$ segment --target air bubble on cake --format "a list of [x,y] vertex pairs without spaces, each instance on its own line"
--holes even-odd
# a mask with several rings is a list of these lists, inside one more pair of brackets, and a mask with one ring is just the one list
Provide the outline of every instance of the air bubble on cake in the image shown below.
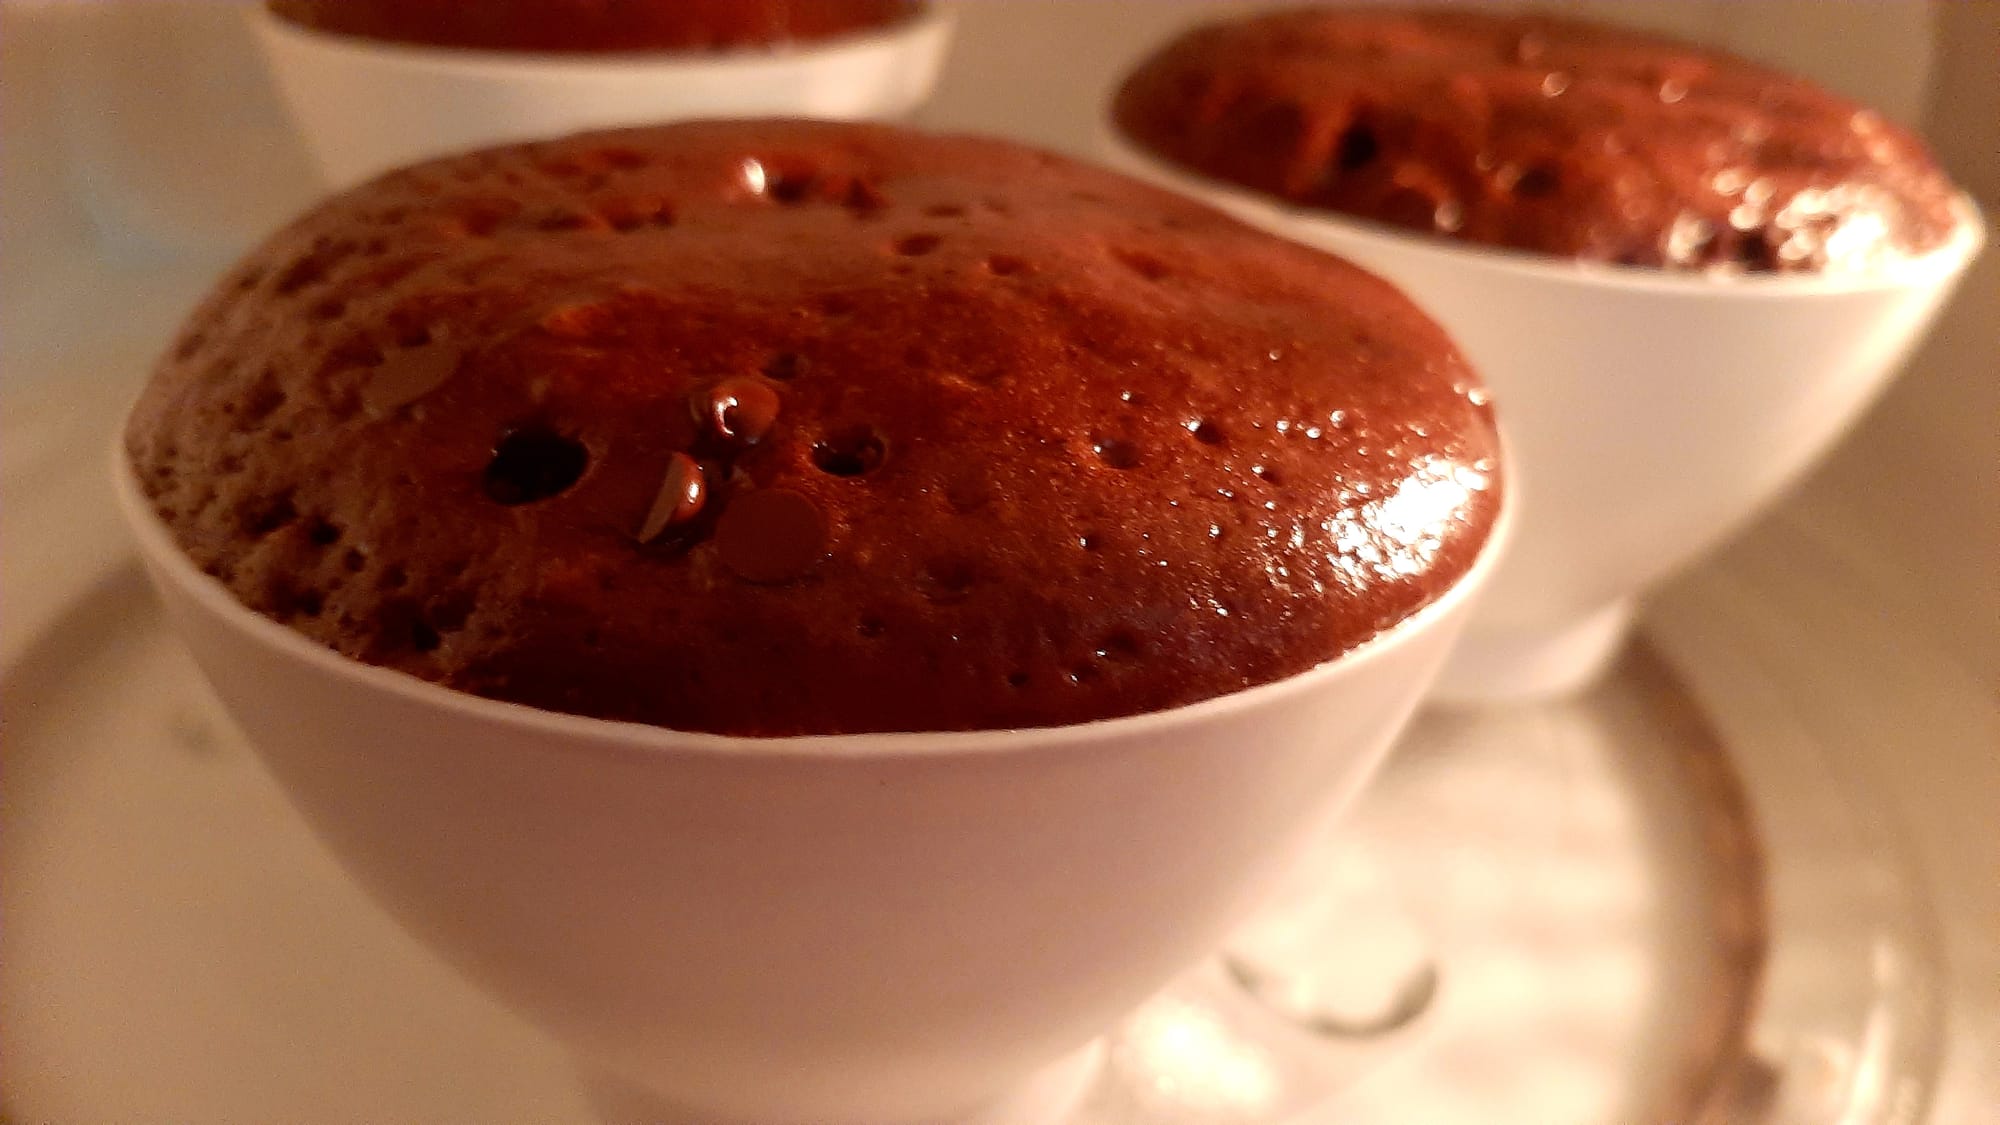
[[1533,164],[1519,171],[1506,186],[1517,198],[1543,198],[1554,194],[1560,184],[1558,174],[1553,166],[1545,164]]
[[1376,132],[1365,122],[1352,120],[1336,142],[1335,153],[1336,168],[1344,174],[1361,170],[1374,162],[1380,154],[1381,148]]
[[550,499],[568,490],[581,478],[589,463],[589,452],[581,441],[539,423],[514,428],[500,437],[483,477],[485,493],[498,504],[514,506]]
[[533,219],[534,228],[543,232],[556,233],[601,229],[604,225],[603,220],[595,214],[576,207],[560,206],[541,211]]
[[419,616],[414,616],[408,621],[407,632],[409,648],[420,654],[428,654],[441,647],[442,638],[436,629]]
[[1118,470],[1132,469],[1141,464],[1142,457],[1139,445],[1131,440],[1114,436],[1094,435],[1091,440],[1091,450],[1100,462],[1110,468]]
[[1197,442],[1211,446],[1221,446],[1225,440],[1225,434],[1220,425],[1212,420],[1203,418],[1189,419],[1184,425]]
[[773,200],[781,204],[794,205],[806,202],[810,198],[818,178],[808,171],[787,171],[771,175],[767,181],[765,193]]
[[1136,633],[1121,629],[1108,632],[1098,643],[1093,654],[1100,660],[1116,663],[1127,663],[1138,659],[1143,651],[1142,642]]
[[889,206],[888,198],[870,181],[857,177],[850,181],[841,197],[841,204],[857,219],[869,219],[879,214]]
[[253,539],[267,536],[289,525],[298,518],[292,493],[288,490],[269,496],[255,497],[238,506],[238,520],[241,530]]
[[955,556],[946,556],[929,561],[918,576],[918,590],[927,601],[937,605],[952,605],[962,603],[970,597],[979,580],[978,571],[970,560]]
[[334,546],[341,540],[343,533],[340,527],[324,517],[318,517],[311,522],[306,531],[306,540],[311,546],[322,549]]
[[323,236],[316,240],[309,250],[292,261],[277,277],[274,288],[278,296],[291,296],[327,281],[333,273],[358,247],[358,243],[350,239],[331,239]]
[[309,253],[296,260],[280,274],[276,282],[276,293],[281,296],[289,296],[321,280],[325,275],[325,266],[316,255]]
[[612,146],[599,149],[597,155],[606,166],[614,170],[624,172],[634,171],[647,167],[651,161],[647,154],[633,148]]
[[823,472],[836,476],[855,477],[869,473],[880,467],[887,455],[887,444],[873,426],[863,423],[844,426],[830,431],[812,446],[811,455],[814,465]]
[[364,332],[357,332],[344,340],[340,340],[326,357],[329,366],[355,366],[359,368],[370,368],[382,365],[382,347]]
[[1145,280],[1152,282],[1159,282],[1170,276],[1171,270],[1164,261],[1153,255],[1143,252],[1119,249],[1113,251],[1113,256],[1130,271]]
[[[466,587],[455,587],[433,599],[425,609],[424,620],[441,634],[450,634],[462,630],[478,608],[477,594],[471,589]],[[462,564],[453,568],[453,572],[462,572],[466,567]]]
[[256,379],[240,398],[240,407],[237,419],[239,427],[253,429],[260,426],[287,404],[288,396],[271,371],[266,368]]
[[324,612],[325,596],[321,591],[309,588],[293,592],[290,608],[290,614],[298,617],[317,618]]
[[783,382],[790,381],[805,373],[809,368],[809,363],[805,357],[795,352],[779,352],[772,355],[763,365],[762,372],[766,377]]
[[674,207],[663,200],[620,200],[604,207],[604,218],[613,230],[622,234],[631,234],[640,230],[663,230],[674,225]]

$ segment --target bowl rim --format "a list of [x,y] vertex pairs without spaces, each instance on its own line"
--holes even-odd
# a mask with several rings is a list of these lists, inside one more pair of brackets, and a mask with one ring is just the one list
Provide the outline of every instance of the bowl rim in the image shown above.
[[[1480,267],[1498,273],[1582,287],[1619,290],[1663,296],[1777,299],[1878,292],[1941,285],[1960,274],[1981,251],[1986,237],[1986,220],[1974,197],[1960,190],[1952,203],[1959,219],[1944,244],[1920,254],[1892,259],[1872,269],[1822,272],[1714,272],[1596,262],[1458,240],[1290,202],[1175,164],[1127,139],[1108,108],[1097,118],[1098,150],[1116,168],[1236,213],[1245,208],[1291,227],[1320,232],[1389,253],[1421,255],[1433,261]],[[1314,241],[1311,245],[1327,251],[1327,243]]]
[[651,50],[594,52],[514,51],[491,48],[445,46],[375,39],[318,29],[286,19],[261,2],[252,5],[249,15],[258,33],[307,49],[346,57],[349,62],[382,64],[490,79],[642,77],[658,74],[696,75],[735,79],[770,66],[834,61],[879,50],[920,49],[928,39],[948,35],[956,16],[947,5],[931,0],[923,9],[893,25],[857,30],[803,43],[789,42],[767,47],[749,45],[713,51]]
[[[1057,726],[951,731],[905,731],[769,737],[725,735],[585,716],[483,697],[349,657],[243,605],[221,581],[198,568],[177,543],[140,488],[121,428],[111,444],[111,481],[119,509],[143,561],[234,632],[322,672],[391,695],[406,703],[445,710],[476,722],[500,724],[606,751],[725,755],[746,761],[779,759],[862,760],[953,757],[1058,750],[1143,737],[1179,727],[1199,725],[1312,689],[1378,663],[1455,615],[1485,586],[1510,542],[1518,505],[1513,477],[1503,470],[1500,507],[1472,564],[1448,588],[1387,629],[1335,657],[1285,678],[1163,710]],[[1503,431],[1500,464],[1508,465]]]

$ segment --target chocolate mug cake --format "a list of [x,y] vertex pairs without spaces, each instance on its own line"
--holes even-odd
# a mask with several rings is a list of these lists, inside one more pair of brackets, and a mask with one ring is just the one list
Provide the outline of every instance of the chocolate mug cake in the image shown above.
[[1842,271],[1937,250],[1959,228],[1958,192],[1916,136],[1863,106],[1801,79],[1719,50],[1642,32],[1544,14],[1396,6],[1291,10],[1194,29],[1155,52],[1125,78],[1114,100],[1113,120],[1124,138],[1172,165],[1289,202],[1470,242],[1583,260],[1672,269],[1723,267],[1748,271]]
[[1125,177],[1002,141],[863,125],[752,120],[641,128],[489,150],[408,167],[330,199],[248,256],[196,310],[132,413],[126,443],[136,481],[182,550],[250,607],[350,656],[480,695],[590,716],[747,736],[1048,726],[1161,710],[1292,676],[1357,648],[1434,601],[1466,574],[1492,530],[1502,491],[1494,417],[1480,383],[1442,331],[1393,288],[1360,270]]

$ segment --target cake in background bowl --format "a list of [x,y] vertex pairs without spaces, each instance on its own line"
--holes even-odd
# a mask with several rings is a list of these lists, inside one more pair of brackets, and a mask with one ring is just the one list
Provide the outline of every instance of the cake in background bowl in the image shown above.
[[1916,136],[1867,109],[1798,78],[1723,52],[1621,28],[1539,14],[1408,6],[1293,9],[1194,29],[1142,60],[1112,95],[1102,140],[1112,162],[1201,196],[1275,232],[1344,255],[1396,283],[1447,326],[1500,397],[1522,501],[1517,535],[1440,689],[1445,697],[1483,699],[1555,694],[1588,684],[1624,638],[1636,598],[1758,513],[1832,445],[1895,373],[1983,241],[1981,218]]
[[270,11],[298,25],[338,34],[403,43],[500,51],[633,53],[745,49],[776,50],[850,34],[880,31],[917,17],[926,6],[923,0],[478,0],[269,0]]
[[1511,488],[1483,387],[1441,329],[1380,279],[1151,185],[1003,141],[822,121],[691,122],[482,151],[396,171],[323,203],[236,266],[194,314],[131,412],[117,470],[122,504],[170,618],[261,758],[348,869],[412,931],[572,1049],[607,1100],[650,1120],[1051,1122],[1088,1069],[1090,1039],[1214,946],[1375,767],[1443,661],[1501,541]]
[[1851,271],[1940,249],[1960,225],[1959,193],[1917,137],[1849,99],[1746,59],[1651,34],[1554,16],[1433,8],[1294,10],[1193,31],[1147,59],[1120,87],[1111,113],[1125,138],[1177,165],[1304,208],[1327,210],[1462,241],[1578,260],[1671,269],[1725,268],[1752,271]]
[[481,146],[598,128],[697,118],[795,116],[829,119],[892,119],[908,114],[929,97],[949,49],[950,13],[919,0],[501,0],[478,4],[425,0],[271,0],[255,12],[259,35],[276,81],[310,151],[332,186],[343,187],[400,164]]

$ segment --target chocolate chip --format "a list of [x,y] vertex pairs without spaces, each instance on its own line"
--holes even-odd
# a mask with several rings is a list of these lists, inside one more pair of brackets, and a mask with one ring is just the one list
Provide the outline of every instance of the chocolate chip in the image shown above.
[[769,381],[753,376],[738,376],[725,379],[693,397],[689,403],[698,423],[723,440],[743,445],[754,445],[769,432],[780,411],[781,399],[776,389]]
[[760,584],[782,584],[806,574],[818,563],[824,552],[827,525],[818,507],[803,494],[783,489],[761,489],[737,494],[721,515],[714,540],[721,561],[730,570],[748,582]]
[[640,543],[650,543],[670,529],[682,526],[698,516],[706,501],[708,489],[705,475],[697,462],[685,453],[675,452],[671,456],[659,490],[636,536]]
[[455,376],[464,358],[463,350],[450,344],[432,344],[427,346],[400,349],[389,352],[361,389],[360,396],[364,409],[373,417],[384,418],[436,391]]

